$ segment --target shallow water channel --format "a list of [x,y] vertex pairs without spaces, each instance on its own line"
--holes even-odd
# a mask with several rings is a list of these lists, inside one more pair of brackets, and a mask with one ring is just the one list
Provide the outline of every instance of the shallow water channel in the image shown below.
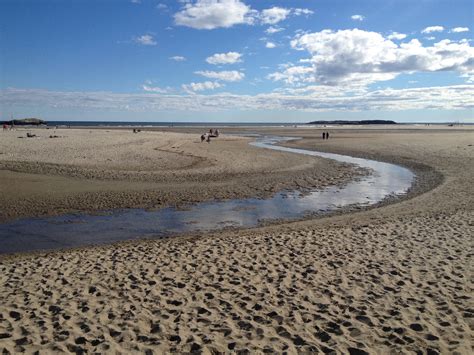
[[166,208],[154,211],[139,209],[114,210],[95,215],[81,214],[71,214],[54,217],[21,219],[5,224],[0,224],[0,253],[9,253],[77,247],[87,245],[111,243],[126,240],[149,238],[160,238],[192,232],[218,230],[228,227],[255,227],[261,223],[279,219],[292,220],[300,219],[312,214],[324,214],[336,211],[349,206],[367,206],[375,204],[389,197],[405,194],[412,185],[415,175],[408,169],[392,164],[342,155],[283,147],[275,144],[294,138],[261,136],[250,144],[265,149],[271,149],[332,159],[340,162],[354,164],[372,171],[369,175],[340,187],[333,186],[303,194],[299,191],[283,191],[267,199],[257,199],[253,198],[204,202],[181,208]]

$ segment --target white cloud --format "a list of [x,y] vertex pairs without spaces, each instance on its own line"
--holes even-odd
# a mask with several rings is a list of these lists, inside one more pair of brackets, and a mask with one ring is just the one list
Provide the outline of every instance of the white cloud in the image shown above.
[[196,71],[195,74],[201,75],[208,78],[213,79],[225,81],[234,82],[241,81],[245,76],[245,74],[241,72],[237,71],[233,70],[235,71],[218,71],[220,72],[212,71]]
[[273,7],[271,8],[262,10],[261,15],[260,13],[260,18],[263,24],[268,24],[272,25],[284,20],[290,15],[291,11],[291,9],[284,8],[278,7]]
[[163,88],[150,86],[151,83],[149,82],[147,82],[147,84],[142,85],[142,89],[147,92],[159,93],[164,94],[162,93],[166,93],[170,90],[169,89],[165,89]]
[[186,58],[182,56],[173,56],[169,58],[169,59],[179,62],[186,61]]
[[264,31],[268,34],[272,34],[280,32],[284,30],[284,28],[271,26]]
[[208,90],[215,90],[215,89],[223,87],[224,85],[218,82],[204,81],[206,82],[202,82],[196,83],[192,82],[188,84],[183,84],[182,87],[186,92],[191,93]]
[[153,46],[157,44],[152,35],[151,35],[145,34],[147,35],[142,35],[140,36],[135,38],[135,42],[144,45]]
[[467,27],[455,27],[457,28],[452,28],[450,32],[456,33],[467,32],[469,31],[469,28]]
[[271,49],[276,47],[276,44],[272,42],[266,42],[266,43],[265,47]]
[[363,21],[365,18],[365,16],[357,14],[356,15],[352,15],[351,18],[352,20],[357,21]]
[[[44,110],[69,110],[78,109],[82,112],[98,112],[124,110],[135,112],[145,112],[180,111],[203,112],[233,110],[285,110],[315,112],[354,111],[392,111],[415,110],[473,110],[474,85],[455,85],[455,86],[400,89],[386,89],[369,92],[364,90],[359,90],[347,92],[334,87],[320,86],[311,86],[286,92],[265,93],[256,95],[238,95],[226,93],[209,95],[178,95],[150,93],[139,93],[133,94],[102,92],[62,92],[32,89],[15,89],[11,88],[0,91],[0,104],[4,107],[15,107],[34,108],[36,112]],[[216,84],[207,84],[210,91]]]
[[474,83],[474,71],[471,71],[471,72],[463,74],[462,76],[461,74],[461,77],[466,79],[466,83],[470,83],[470,84]]
[[430,26],[425,28],[420,32],[428,34],[434,32],[440,32],[444,31],[444,27],[442,26]]
[[160,3],[156,5],[156,8],[159,10],[167,10],[168,8],[168,6],[166,4]]
[[232,64],[237,63],[242,61],[241,58],[242,54],[241,54],[237,52],[229,52],[227,53],[217,53],[207,58],[206,57],[206,62],[210,64],[216,65],[223,64]]
[[314,82],[311,76],[314,72],[314,69],[312,67],[300,66],[291,66],[286,68],[283,72],[276,72],[268,75],[267,78],[276,81],[284,81],[289,84],[294,84],[300,82]]
[[305,8],[284,8],[275,6],[271,8],[262,10],[259,15],[259,18],[262,24],[274,25],[286,19],[291,15],[295,16],[310,15],[314,13],[313,11]]
[[314,13],[313,11],[305,8],[284,8],[276,6],[259,11],[253,9],[240,0],[198,0],[181,1],[183,5],[182,9],[174,15],[175,24],[198,29],[204,29],[211,30],[217,28],[228,28],[238,24],[258,24],[274,25],[284,20],[291,15],[295,16],[310,15]]
[[141,4],[141,0],[131,0],[131,3],[137,4]]
[[375,32],[354,29],[337,31],[327,30],[295,36],[290,45],[297,50],[306,51],[312,56],[303,62],[308,66],[288,66],[279,72],[271,74],[270,79],[277,81],[283,81],[289,84],[316,83],[327,85],[358,86],[365,86],[371,83],[390,80],[403,73],[447,71],[455,71],[461,74],[471,73],[474,69],[474,50],[466,39],[456,42],[444,40],[425,47],[416,39],[398,45],[380,34]]
[[193,3],[189,2],[184,5],[183,9],[174,15],[175,24],[185,26],[197,29],[205,29],[209,30],[221,27],[228,28],[238,24],[249,24],[253,22],[253,12],[250,7],[238,0],[198,0]]
[[306,15],[310,15],[314,14],[314,11],[304,8],[296,8],[294,9],[293,10],[293,14],[296,16]]
[[391,34],[387,36],[388,39],[393,40],[402,40],[406,38],[407,36],[408,35],[396,32],[392,32]]

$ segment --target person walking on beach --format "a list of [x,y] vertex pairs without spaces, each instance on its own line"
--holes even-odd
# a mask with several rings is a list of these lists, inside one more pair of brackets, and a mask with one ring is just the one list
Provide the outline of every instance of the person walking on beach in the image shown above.
[[326,139],[329,139],[329,132],[326,132]]
[[322,134],[322,139],[325,140],[326,138],[326,134],[324,131]]

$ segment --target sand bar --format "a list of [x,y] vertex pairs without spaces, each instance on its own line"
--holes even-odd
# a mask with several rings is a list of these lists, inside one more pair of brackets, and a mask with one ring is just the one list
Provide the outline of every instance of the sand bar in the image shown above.
[[[199,133],[187,134],[171,132],[143,131],[134,135],[130,129],[124,130],[83,129],[33,130],[20,129],[12,132],[3,132],[0,138],[0,203],[0,220],[5,221],[20,217],[63,214],[70,212],[85,212],[121,208],[156,208],[209,200],[269,196],[284,189],[309,189],[344,183],[366,172],[354,170],[352,166],[325,159],[318,159],[280,152],[265,151],[249,145],[250,138],[223,135],[209,143],[201,143]],[[34,132],[37,138],[24,138],[27,132]],[[49,139],[50,135],[60,137]]]

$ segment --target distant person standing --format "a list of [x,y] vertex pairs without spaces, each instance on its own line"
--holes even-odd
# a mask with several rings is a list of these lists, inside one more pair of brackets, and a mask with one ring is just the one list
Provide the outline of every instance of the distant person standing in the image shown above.
[[326,132],[326,139],[329,139],[329,132]]
[[322,134],[322,139],[325,140],[326,138],[326,134],[324,131]]

